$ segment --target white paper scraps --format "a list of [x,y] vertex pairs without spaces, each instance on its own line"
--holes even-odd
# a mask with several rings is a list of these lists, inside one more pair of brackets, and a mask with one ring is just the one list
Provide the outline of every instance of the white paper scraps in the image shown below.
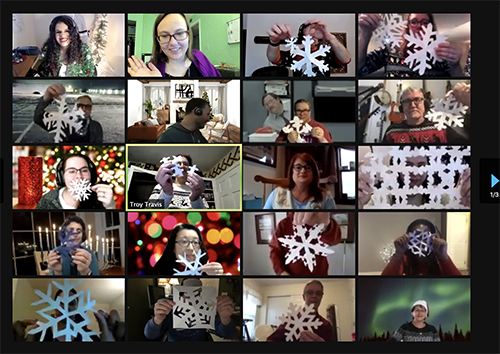
[[322,324],[322,323],[316,315],[316,311],[314,309],[314,304],[306,305],[302,307],[290,303],[288,308],[288,312],[285,316],[280,316],[279,319],[285,326],[286,335],[285,336],[286,341],[298,341],[300,337],[301,332],[306,331],[304,330],[312,331],[319,328]]
[[212,287],[173,286],[173,300],[176,304],[173,309],[173,329],[214,329],[217,306],[217,296],[216,289]]

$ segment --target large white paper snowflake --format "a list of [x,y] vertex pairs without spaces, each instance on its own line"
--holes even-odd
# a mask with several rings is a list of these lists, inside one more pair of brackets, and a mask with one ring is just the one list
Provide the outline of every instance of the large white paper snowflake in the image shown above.
[[392,48],[400,47],[404,32],[407,27],[407,22],[401,15],[397,14],[382,14],[382,21],[377,28],[373,32],[372,37],[372,41],[379,47],[384,47],[388,45]]
[[309,228],[305,225],[294,225],[294,235],[285,235],[278,239],[282,245],[288,248],[285,264],[288,264],[297,261],[302,261],[312,273],[316,264],[316,256],[326,256],[335,252],[332,249],[328,248],[328,245],[320,240],[321,235],[325,225],[323,224],[316,224]]
[[215,322],[217,302],[217,292],[215,288],[211,287],[175,286],[174,286],[173,291],[173,299],[175,305],[172,311],[173,317],[173,329],[215,329]]
[[330,46],[321,45],[319,49],[314,52],[311,52],[311,47],[314,42],[311,35],[305,36],[303,41],[304,49],[301,49],[295,44],[297,39],[296,38],[292,38],[286,41],[287,42],[286,46],[290,48],[290,54],[294,57],[300,56],[303,58],[299,60],[294,60],[291,69],[295,71],[299,71],[300,70],[309,77],[315,77],[316,75],[313,71],[313,67],[318,67],[319,70],[324,73],[329,71],[329,67],[326,63],[325,65],[324,60],[317,59],[327,54],[330,50]]
[[[423,75],[426,69],[430,69],[432,68],[431,64],[435,64],[438,61],[444,61],[436,55],[435,49],[439,44],[446,41],[447,37],[438,33],[437,31],[433,31],[433,27],[430,22],[426,27],[422,26],[420,32],[409,32],[412,33],[403,35],[408,42],[408,55],[404,62],[413,70],[419,72],[419,75]],[[422,40],[420,37],[421,34]]]
[[298,341],[302,332],[307,330],[312,331],[319,328],[322,324],[321,320],[316,316],[316,312],[314,309],[314,304],[304,305],[303,307],[290,303],[288,309],[287,315],[281,316],[280,315],[279,320],[284,324],[286,333],[285,337],[286,341]]
[[408,245],[408,249],[415,255],[420,257],[424,257],[428,256],[433,249],[432,244],[434,237],[429,230],[425,231],[418,229],[409,233],[408,232],[409,240]]
[[432,108],[428,112],[425,117],[431,121],[436,122],[436,128],[439,130],[446,129],[447,126],[454,127],[454,126],[463,127],[464,115],[469,107],[458,102],[454,96],[450,95],[449,97],[441,99],[437,99],[432,101]]
[[201,258],[207,253],[201,253],[201,249],[195,253],[195,259],[193,262],[189,262],[186,257],[186,253],[184,253],[184,256],[180,255],[179,256],[180,260],[175,261],[184,264],[186,270],[182,271],[180,271],[176,269],[174,269],[174,275],[201,275],[201,270],[203,265],[201,262]]
[[55,112],[44,111],[43,122],[49,133],[55,133],[54,140],[55,143],[63,142],[65,138],[69,135],[80,130],[83,125],[82,121],[86,118],[83,110],[76,107],[76,105],[70,110],[66,101],[66,95],[62,95],[61,100],[53,100],[58,106],[58,110]]
[[[80,279],[74,283],[70,283],[70,279],[64,279],[64,285],[54,281],[48,285],[47,293],[37,290],[34,291],[41,299],[31,304],[34,306],[46,303],[48,307],[37,311],[48,322],[38,322],[38,327],[29,331],[28,334],[36,334],[42,331],[40,341],[44,340],[47,331],[50,327],[54,338],[64,336],[66,341],[70,341],[75,337],[81,335],[83,341],[92,341],[91,336],[99,335],[99,332],[87,331],[83,328],[91,323],[86,311],[97,312],[94,308],[96,301],[91,299],[90,291],[87,291],[87,300],[85,304],[85,291],[80,291],[75,294],[69,292],[84,281]],[[63,291],[61,296],[54,300],[52,293],[52,283],[57,288]],[[47,312],[57,310],[61,315],[56,318],[52,317],[52,313]],[[75,315],[84,320],[80,322],[75,322]],[[66,325],[60,330],[58,326],[60,322]],[[75,309],[73,306],[75,300],[78,300]]]
[[309,124],[302,121],[299,117],[295,116],[294,116],[293,120],[292,120],[286,125],[282,129],[283,132],[287,134],[291,133],[292,131],[296,131],[297,133],[297,141],[298,143],[302,143],[306,141],[305,139],[308,135],[311,132],[312,128]]
[[67,188],[75,200],[79,201],[83,201],[89,198],[91,194],[90,181],[86,179],[75,179],[69,184],[71,185]]
[[173,177],[181,176],[181,178],[184,174],[184,170],[180,168],[180,164],[182,161],[182,156],[178,155],[179,156],[171,157],[165,157],[160,160],[161,164],[168,164],[175,163],[175,165],[172,169],[173,173]]

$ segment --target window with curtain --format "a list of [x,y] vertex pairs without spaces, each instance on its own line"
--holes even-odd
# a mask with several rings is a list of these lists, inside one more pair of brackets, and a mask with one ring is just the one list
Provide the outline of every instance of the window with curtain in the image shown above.
[[260,302],[258,298],[248,293],[244,293],[243,300],[243,319],[247,319],[251,320],[246,323],[249,335],[251,340],[255,340],[255,327],[256,327],[255,323],[258,306],[260,306]]
[[[151,88],[151,100],[155,108],[158,109],[163,108],[166,102],[165,92],[163,88]],[[157,117],[156,113],[156,109],[152,115],[155,119]]]
[[339,198],[345,199],[344,193],[347,195],[347,200],[354,200],[355,198],[356,185],[355,174],[355,158],[356,158],[354,149],[350,149],[339,147],[337,152],[339,169],[339,185],[340,191]]

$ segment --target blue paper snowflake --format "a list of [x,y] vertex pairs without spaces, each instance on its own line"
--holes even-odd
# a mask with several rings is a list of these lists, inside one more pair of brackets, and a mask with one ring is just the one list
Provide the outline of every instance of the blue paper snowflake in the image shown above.
[[81,247],[80,243],[75,242],[74,240],[70,240],[71,237],[77,235],[79,232],[71,232],[66,228],[64,227],[59,231],[58,238],[60,242],[60,246],[56,247],[55,250],[57,252],[62,256],[67,257],[71,257],[71,253],[77,249]]

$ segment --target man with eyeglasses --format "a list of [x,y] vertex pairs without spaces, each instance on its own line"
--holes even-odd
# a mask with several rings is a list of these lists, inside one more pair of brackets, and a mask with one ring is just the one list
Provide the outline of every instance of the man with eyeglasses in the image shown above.
[[278,95],[269,92],[263,95],[262,100],[262,105],[269,113],[264,122],[263,127],[256,130],[255,133],[271,133],[275,132],[279,133],[290,121],[290,111],[285,108],[281,99]]
[[400,110],[405,116],[406,120],[400,123],[393,123],[386,130],[382,143],[408,144],[413,143],[440,143],[463,144],[469,143],[468,139],[460,134],[451,127],[447,127],[446,129],[438,130],[435,123],[428,120],[425,116],[431,105],[425,100],[423,90],[409,87],[402,91],[400,102]]
[[[314,318],[311,318],[310,321],[318,319],[323,323],[316,329],[312,330],[305,330],[300,333],[298,341],[311,342],[330,342],[335,341],[334,329],[328,320],[319,314],[318,310],[324,294],[324,288],[322,283],[317,280],[312,280],[305,284],[303,292],[303,299],[306,306],[313,304],[315,314]],[[280,341],[285,342],[287,330],[285,328],[285,324],[281,324],[267,339],[267,341],[273,341],[277,342]]]
[[[77,98],[76,107],[84,112],[84,119],[81,119],[82,127],[77,131],[67,132],[62,142],[75,143],[86,143],[103,144],[103,130],[101,124],[91,118],[92,106],[92,100],[90,96],[86,95],[82,95]],[[62,84],[53,84],[48,87],[36,108],[34,116],[34,122],[48,132],[48,127],[44,124],[43,120],[46,108],[52,103],[54,99],[60,100],[62,95],[66,94],[66,90]]]

